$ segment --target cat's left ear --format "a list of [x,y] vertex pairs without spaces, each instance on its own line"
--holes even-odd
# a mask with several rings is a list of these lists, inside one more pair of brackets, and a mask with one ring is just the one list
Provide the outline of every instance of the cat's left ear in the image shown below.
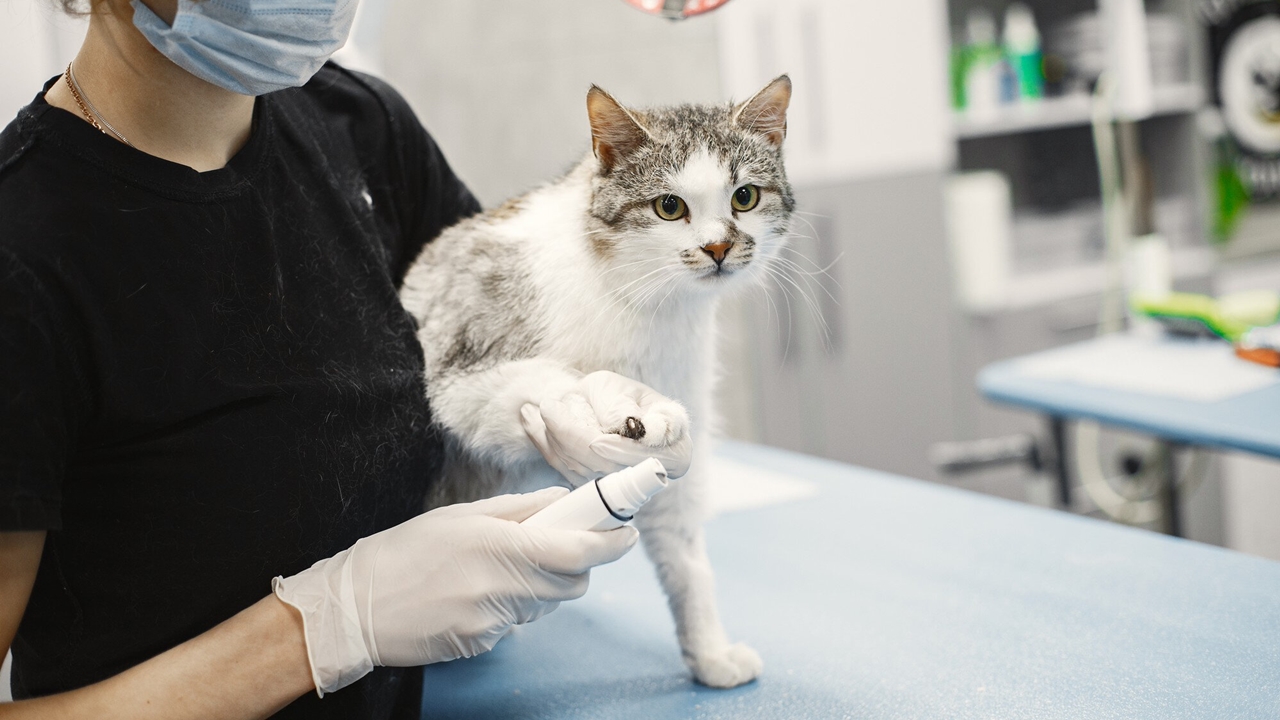
[[650,134],[631,113],[606,92],[594,84],[587,94],[587,106],[593,141],[593,150],[604,172],[608,173],[621,159],[635,150],[646,140],[650,138]]
[[784,74],[775,79],[750,99],[735,107],[732,115],[733,123],[741,129],[762,134],[773,146],[780,146],[785,138],[787,128],[786,113],[791,96],[791,82],[788,76]]

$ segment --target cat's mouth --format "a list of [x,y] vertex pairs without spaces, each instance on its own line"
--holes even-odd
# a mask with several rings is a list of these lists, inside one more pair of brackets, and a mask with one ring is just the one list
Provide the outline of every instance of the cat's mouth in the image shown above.
[[707,269],[699,274],[698,279],[711,282],[721,281],[736,273],[740,269],[735,267],[727,267],[723,265],[719,265]]

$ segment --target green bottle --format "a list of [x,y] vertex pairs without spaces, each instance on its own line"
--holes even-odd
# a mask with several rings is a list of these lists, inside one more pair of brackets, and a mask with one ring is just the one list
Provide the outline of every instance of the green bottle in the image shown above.
[[1040,36],[1031,10],[1024,4],[1016,2],[1008,6],[1005,13],[1003,37],[1005,54],[1010,67],[1017,80],[1017,99],[1022,101],[1038,99],[1044,97],[1044,80]]

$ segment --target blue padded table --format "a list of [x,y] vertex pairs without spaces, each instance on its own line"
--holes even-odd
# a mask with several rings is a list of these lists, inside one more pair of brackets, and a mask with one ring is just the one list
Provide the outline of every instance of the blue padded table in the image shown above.
[[[1060,505],[1070,508],[1072,482],[1067,457],[1066,423],[1070,420],[1090,420],[1151,435],[1163,443],[1166,454],[1183,445],[1240,450],[1280,458],[1280,373],[1234,357],[1229,346],[1219,341],[1125,335],[1112,335],[992,364],[980,371],[977,381],[980,392],[989,399],[1042,412],[1048,417],[1053,449],[1050,458],[1057,480]],[[1166,463],[1161,505],[1164,529],[1172,535],[1181,535],[1178,489],[1173,463]],[[1082,372],[1072,372],[1072,364],[1090,367]],[[1164,381],[1149,382],[1144,373]],[[1117,374],[1107,363],[1120,366]],[[1209,391],[1197,397],[1197,390]]]
[[723,618],[732,638],[752,643],[766,661],[760,680],[728,692],[696,686],[681,661],[671,620],[649,564],[641,551],[594,572],[589,594],[507,637],[490,654],[425,669],[424,719],[754,718],[1074,718],[1280,718],[1280,564],[1188,541],[763,447],[726,442],[716,457],[812,483],[817,492],[802,499],[721,515],[708,524],[708,547],[716,572]]
[[[995,401],[1021,406],[1055,416],[1089,419],[1149,434],[1179,443],[1239,450],[1280,458],[1280,383],[1223,399],[1209,402],[1132,392],[1062,380],[1038,377],[1027,372],[1028,362],[1049,359],[1102,341],[1093,340],[1080,345],[1061,348],[996,363],[984,368],[978,376],[978,386],[983,395]],[[1197,347],[1198,343],[1176,340],[1156,341],[1171,354]]]

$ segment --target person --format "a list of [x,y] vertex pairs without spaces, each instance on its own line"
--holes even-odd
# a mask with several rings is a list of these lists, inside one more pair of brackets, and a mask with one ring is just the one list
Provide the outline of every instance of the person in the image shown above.
[[[401,97],[381,81],[324,63],[348,33],[355,0],[310,0],[262,10],[257,0],[93,0],[87,37],[75,58],[0,135],[0,635],[0,646],[12,647],[14,703],[0,706],[0,717],[185,718],[408,718],[421,712],[421,673],[397,669],[486,652],[510,629],[585,593],[590,568],[623,556],[637,539],[631,527],[602,533],[524,528],[519,522],[564,494],[562,487],[420,512],[427,487],[440,470],[445,442],[427,407],[417,332],[395,294],[403,273],[426,241],[479,207]],[[583,452],[570,440],[542,441],[542,452]]]

